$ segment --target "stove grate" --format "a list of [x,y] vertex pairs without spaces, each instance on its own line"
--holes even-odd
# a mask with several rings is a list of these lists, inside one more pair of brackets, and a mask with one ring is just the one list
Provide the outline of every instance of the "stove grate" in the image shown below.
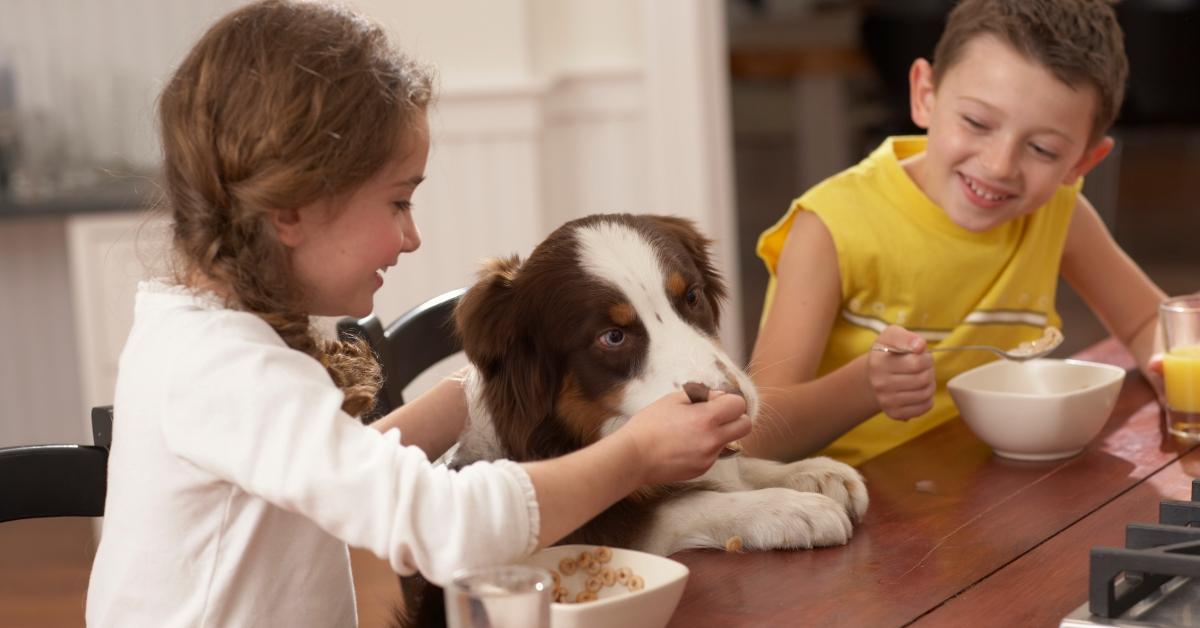
[[1192,501],[1163,500],[1160,505],[1160,520],[1158,524],[1131,524],[1127,526],[1125,548],[1093,548],[1090,554],[1089,589],[1089,610],[1094,616],[1117,618],[1139,602],[1159,591],[1165,583],[1179,576],[1200,579],[1200,478],[1192,482]]

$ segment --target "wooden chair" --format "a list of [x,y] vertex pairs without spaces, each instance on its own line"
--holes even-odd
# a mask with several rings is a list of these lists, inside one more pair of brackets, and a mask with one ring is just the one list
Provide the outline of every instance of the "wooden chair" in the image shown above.
[[461,344],[455,332],[453,317],[454,309],[466,289],[457,289],[428,300],[405,313],[385,328],[375,314],[359,319],[347,318],[340,320],[337,326],[339,335],[353,335],[365,339],[381,363],[384,382],[377,396],[374,408],[363,416],[364,423],[369,423],[404,404],[403,391],[414,379],[431,366],[461,350]]
[[32,518],[76,516],[98,517],[103,515],[106,491],[107,459],[111,439],[112,411],[111,405],[92,409],[93,445],[66,444],[32,445],[0,448],[0,522]]

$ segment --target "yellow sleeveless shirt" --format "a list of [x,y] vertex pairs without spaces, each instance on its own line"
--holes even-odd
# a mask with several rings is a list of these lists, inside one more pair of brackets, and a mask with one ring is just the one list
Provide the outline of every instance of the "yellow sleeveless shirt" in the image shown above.
[[[926,149],[924,136],[890,138],[860,163],[822,182],[795,200],[783,218],[760,236],[757,249],[770,274],[764,313],[769,312],[776,287],[776,266],[796,212],[806,210],[818,215],[833,237],[841,280],[841,304],[818,370],[818,377],[835,370],[868,350],[888,324],[897,324],[923,336],[930,345],[990,344],[1008,348],[1040,336],[1045,326],[1062,327],[1054,305],[1059,265],[1068,227],[1082,182],[1060,187],[1048,203],[1029,215],[1020,217],[985,232],[972,232],[958,226],[918,188],[899,162]],[[995,358],[986,352],[946,352],[934,354],[937,390],[931,412],[907,421],[894,420],[880,412],[844,434],[820,453],[857,465],[958,415],[945,385],[951,377]]]

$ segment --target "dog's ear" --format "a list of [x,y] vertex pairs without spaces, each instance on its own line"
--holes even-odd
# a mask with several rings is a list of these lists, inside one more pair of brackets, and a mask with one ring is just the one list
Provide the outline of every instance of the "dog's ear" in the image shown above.
[[462,297],[455,309],[455,324],[465,352],[469,360],[486,375],[492,376],[513,340],[514,322],[514,292],[513,283],[522,263],[517,255],[504,258],[495,258],[486,261],[477,281]]
[[727,296],[727,287],[721,275],[712,262],[711,251],[712,240],[703,235],[692,220],[675,216],[655,215],[643,216],[655,224],[664,233],[680,242],[693,260],[703,279],[705,296],[709,302],[714,315],[714,323],[719,325],[721,308]]
[[455,310],[456,325],[466,354],[485,379],[484,396],[498,436],[509,458],[520,461],[532,459],[531,441],[538,426],[551,418],[558,377],[557,369],[546,352],[539,350],[534,339],[520,332],[528,326],[516,283],[522,264],[516,255],[487,262],[476,284],[465,293]]

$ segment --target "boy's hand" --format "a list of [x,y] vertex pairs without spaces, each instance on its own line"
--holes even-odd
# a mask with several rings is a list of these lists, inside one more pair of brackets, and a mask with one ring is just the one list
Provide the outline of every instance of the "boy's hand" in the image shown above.
[[1152,386],[1157,396],[1161,408],[1165,413],[1167,406],[1165,392],[1165,388],[1163,368],[1163,361],[1164,353],[1154,353],[1148,360],[1144,372],[1146,378]]
[[690,479],[702,474],[710,468],[726,445],[747,435],[751,428],[750,418],[745,415],[746,407],[745,400],[739,395],[710,391],[707,402],[693,404],[682,390],[665,396],[634,415],[619,431],[632,439],[639,452],[639,461],[643,469],[643,483],[663,483]]
[[912,353],[906,355],[892,354],[875,351],[868,352],[868,380],[872,391],[881,410],[893,419],[906,420],[925,414],[932,408],[936,384],[932,356],[925,352],[926,342],[922,337],[896,325],[890,325],[879,335],[878,343],[894,347],[911,349]]

